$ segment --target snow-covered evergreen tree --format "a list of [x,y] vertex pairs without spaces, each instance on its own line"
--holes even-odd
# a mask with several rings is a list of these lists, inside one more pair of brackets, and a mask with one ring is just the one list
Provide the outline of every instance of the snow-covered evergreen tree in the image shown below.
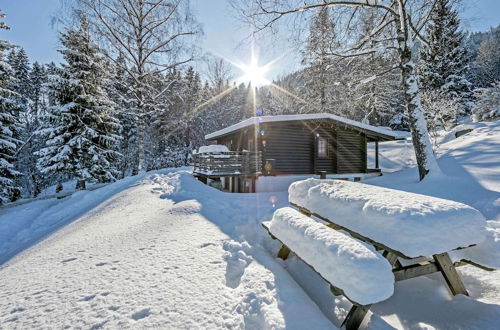
[[[16,93],[9,88],[12,86],[12,71],[10,66],[4,59],[5,51],[13,46],[8,42],[0,39],[0,205],[13,201],[20,196],[20,188],[16,185],[15,180],[20,174],[14,167],[14,163],[19,142],[15,137],[16,133],[20,130],[18,120],[16,116],[19,110],[15,99]],[[4,23],[0,21],[0,29],[10,29]],[[0,12],[0,20],[6,15]]]
[[500,118],[500,81],[497,81],[487,88],[479,88],[475,90],[475,94],[477,101],[473,110],[473,119],[476,121],[497,119]]
[[500,80],[500,31],[496,31],[495,33],[492,33],[490,37],[485,40],[480,44],[477,57],[473,64],[473,75],[476,86],[488,88],[497,81]]
[[29,74],[29,90],[25,91],[29,100],[29,107],[23,118],[23,124],[22,145],[19,150],[17,163],[19,169],[23,172],[23,176],[19,180],[20,184],[23,188],[23,195],[27,197],[36,197],[47,182],[44,177],[40,172],[37,165],[38,159],[36,152],[43,148],[44,144],[44,140],[36,133],[41,124],[41,116],[44,116],[47,103],[45,89],[44,85],[47,81],[46,67],[35,61]]
[[41,172],[59,175],[65,173],[77,179],[76,189],[84,189],[87,181],[109,182],[115,180],[116,172],[113,162],[120,156],[116,150],[119,138],[115,133],[119,127],[117,120],[110,116],[114,105],[105,93],[103,87],[107,74],[108,69],[97,47],[91,39],[89,24],[85,16],[80,16],[77,28],[68,29],[61,34],[61,43],[64,49],[60,50],[66,63],[62,65],[60,75],[50,77],[49,92],[57,103],[49,108],[45,118],[48,125],[39,132],[47,138],[46,147],[39,151]]
[[44,84],[46,83],[48,78],[46,68],[41,64],[37,62],[34,62],[31,70],[29,75],[30,83],[29,93],[29,97],[31,101],[31,113],[38,115],[42,114],[46,105]]
[[111,78],[107,87],[108,94],[112,101],[116,104],[115,111],[115,116],[118,120],[120,124],[119,134],[121,138],[119,148],[122,154],[118,167],[120,173],[120,177],[124,177],[130,175],[134,166],[137,161],[137,113],[134,107],[135,101],[131,87],[134,84],[131,78],[126,72],[128,68],[123,55],[120,54],[113,62],[111,66],[112,70]]
[[19,106],[21,113],[23,117],[27,115],[29,111],[30,95],[31,88],[30,69],[31,71],[29,60],[27,55],[24,49],[20,48],[17,52],[12,51],[11,65],[13,69],[13,74],[14,78],[13,81],[12,88],[17,94],[16,100]]
[[461,31],[459,14],[450,0],[437,0],[430,17],[426,32],[426,36],[427,44],[423,45],[420,52],[419,77],[421,89],[426,90],[440,90],[446,92],[449,96],[462,99],[465,105],[471,96],[471,85],[467,78],[469,67],[469,56],[465,47],[465,34]]

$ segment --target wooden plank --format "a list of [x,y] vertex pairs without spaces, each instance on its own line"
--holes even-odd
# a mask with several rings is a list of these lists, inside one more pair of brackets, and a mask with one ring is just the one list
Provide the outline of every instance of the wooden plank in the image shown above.
[[441,272],[453,295],[463,294],[468,296],[468,293],[458,273],[457,272],[455,267],[448,254],[449,253],[444,253],[440,254],[432,255],[436,263],[437,267]]
[[366,305],[362,306],[353,306],[344,320],[341,326],[345,326],[345,330],[356,330],[359,328],[363,321],[371,306],[372,305]]
[[405,280],[438,272],[439,270],[434,262],[422,262],[417,264],[399,268],[392,270],[396,281],[401,281]]
[[384,251],[382,255],[386,258],[391,266],[394,266],[398,260],[398,256],[396,254],[389,251]]

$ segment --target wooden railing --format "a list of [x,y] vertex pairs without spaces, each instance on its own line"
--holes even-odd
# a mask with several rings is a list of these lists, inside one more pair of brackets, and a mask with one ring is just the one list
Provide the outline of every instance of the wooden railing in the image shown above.
[[262,156],[261,152],[237,151],[232,151],[228,152],[217,152],[199,153],[194,156],[194,173],[206,176],[220,176],[243,175],[259,174],[261,172],[262,164]]

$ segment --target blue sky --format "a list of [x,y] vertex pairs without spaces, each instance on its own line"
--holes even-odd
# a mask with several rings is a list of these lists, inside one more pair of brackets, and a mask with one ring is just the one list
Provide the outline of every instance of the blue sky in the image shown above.
[[[15,44],[23,46],[32,60],[37,60],[44,63],[61,60],[56,50],[58,46],[58,35],[57,30],[60,26],[51,26],[51,18],[61,9],[60,0],[0,0],[0,9],[7,14],[6,23],[11,27],[10,31],[0,31],[0,39],[8,40]],[[249,61],[249,49],[239,44],[250,33],[250,29],[235,19],[228,0],[193,0],[192,6],[198,19],[203,25],[205,34],[203,39],[202,46],[205,50],[236,60]],[[462,18],[465,28],[471,31],[483,31],[500,24],[500,0],[465,0]],[[288,54],[269,74],[273,77],[290,71],[297,59],[285,44],[278,44],[274,43],[272,47],[261,49],[260,54],[263,62],[269,61],[279,55]]]

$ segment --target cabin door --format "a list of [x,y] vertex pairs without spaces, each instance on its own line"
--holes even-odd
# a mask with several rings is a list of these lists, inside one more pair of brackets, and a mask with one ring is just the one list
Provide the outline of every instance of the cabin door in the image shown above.
[[318,173],[320,171],[325,171],[328,173],[336,173],[336,164],[335,157],[334,140],[331,133],[321,130],[315,131],[314,146],[314,165],[315,173]]

